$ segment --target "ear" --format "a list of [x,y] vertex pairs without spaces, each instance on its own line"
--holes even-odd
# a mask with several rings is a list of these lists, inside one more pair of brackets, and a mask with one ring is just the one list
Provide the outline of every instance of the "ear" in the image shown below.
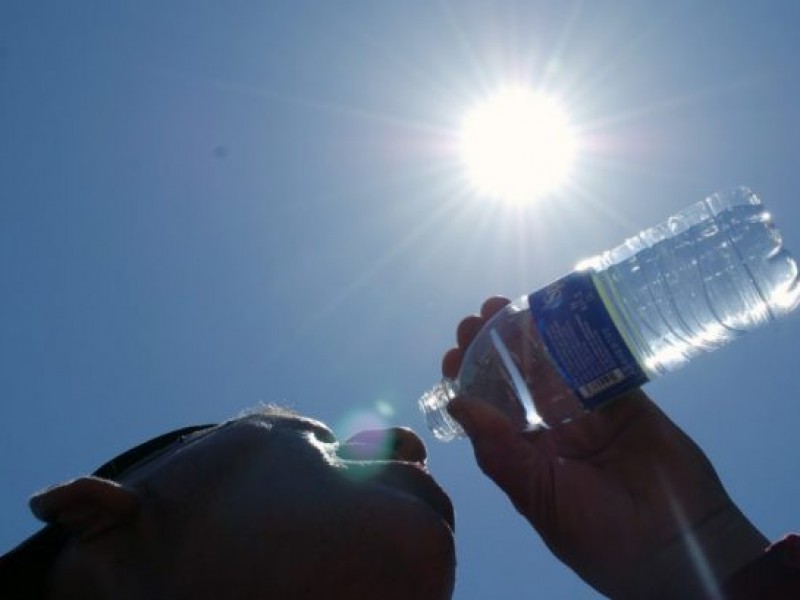
[[86,539],[133,520],[139,512],[141,501],[139,494],[134,489],[109,480],[93,477],[83,477],[51,487],[33,496],[28,503],[35,517],[48,523],[58,524],[82,539]]

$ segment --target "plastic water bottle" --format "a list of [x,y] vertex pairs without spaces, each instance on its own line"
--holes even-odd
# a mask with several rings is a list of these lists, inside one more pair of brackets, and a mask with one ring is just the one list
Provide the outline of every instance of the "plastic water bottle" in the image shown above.
[[431,431],[442,441],[465,435],[444,407],[459,393],[488,401],[505,413],[521,431],[568,422],[657,376],[676,369],[698,355],[719,348],[740,335],[793,310],[800,302],[798,269],[760,200],[749,189],[739,188],[730,192],[714,194],[610,250],[579,263],[572,273],[531,294],[518,298],[489,320],[467,349],[456,379],[446,379],[422,396],[419,402]]

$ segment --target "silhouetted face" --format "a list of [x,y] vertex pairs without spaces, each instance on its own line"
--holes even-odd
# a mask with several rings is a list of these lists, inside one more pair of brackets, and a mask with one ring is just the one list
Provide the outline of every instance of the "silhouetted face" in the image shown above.
[[[340,445],[328,429],[316,421],[290,416],[249,416],[191,436],[178,447],[141,466],[122,479],[123,486],[136,490],[142,504],[135,519],[91,538],[71,544],[60,561],[55,582],[78,582],[87,575],[100,588],[117,588],[116,597],[126,597],[120,588],[133,589],[133,582],[151,581],[138,592],[154,598],[449,598],[455,577],[451,503],[422,467],[426,454],[421,441],[407,429],[363,433]],[[92,572],[110,573],[120,570],[116,576],[95,577]]]

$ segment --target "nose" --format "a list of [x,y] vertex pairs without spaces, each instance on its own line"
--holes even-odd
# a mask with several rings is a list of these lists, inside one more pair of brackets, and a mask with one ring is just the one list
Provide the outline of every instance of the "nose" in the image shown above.
[[365,460],[398,460],[406,462],[413,462],[424,465],[427,458],[427,453],[424,443],[411,429],[403,427],[395,427],[390,429],[380,430],[368,430],[357,433],[351,437],[340,447],[339,454],[344,458],[351,458]]

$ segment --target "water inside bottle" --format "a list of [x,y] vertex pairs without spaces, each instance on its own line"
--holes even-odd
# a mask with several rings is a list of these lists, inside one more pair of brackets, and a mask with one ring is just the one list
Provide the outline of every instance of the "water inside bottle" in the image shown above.
[[727,206],[715,197],[697,204],[662,224],[643,232],[620,247],[630,256],[596,274],[597,282],[618,314],[623,331],[640,363],[652,375],[674,370],[698,354],[716,349],[734,338],[792,310],[800,301],[797,264],[782,244],[781,236],[757,198],[752,194],[727,200]]

